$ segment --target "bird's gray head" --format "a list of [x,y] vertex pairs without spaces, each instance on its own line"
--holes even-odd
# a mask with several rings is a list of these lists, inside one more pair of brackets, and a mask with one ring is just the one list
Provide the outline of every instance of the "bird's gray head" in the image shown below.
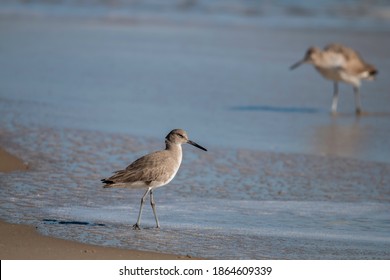
[[305,63],[311,63],[315,62],[320,55],[322,50],[317,47],[310,47],[306,52],[304,58],[290,66],[290,70],[293,70],[301,65]]
[[318,55],[323,51],[317,47],[311,47],[306,51],[304,59],[306,62],[310,62],[315,60]]
[[187,133],[182,129],[173,129],[166,137],[166,143],[173,144],[182,144],[187,143],[192,145],[196,147],[205,151],[208,151],[205,148],[190,140],[189,139]]

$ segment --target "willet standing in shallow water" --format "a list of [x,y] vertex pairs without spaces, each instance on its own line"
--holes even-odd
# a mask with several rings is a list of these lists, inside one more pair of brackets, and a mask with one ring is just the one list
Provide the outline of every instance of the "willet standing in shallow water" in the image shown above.
[[362,79],[369,80],[373,80],[378,72],[374,66],[366,63],[357,52],[350,48],[342,45],[333,43],[327,46],[322,50],[316,47],[312,47],[308,49],[303,59],[294,64],[289,68],[292,70],[304,63],[311,63],[321,75],[327,79],[334,81],[334,90],[331,110],[333,114],[337,112],[338,96],[338,82],[344,82],[352,85],[354,90],[356,110],[356,114],[360,114],[362,111],[361,106],[359,89]]
[[106,185],[102,187],[107,188],[115,187],[120,188],[131,188],[129,189],[143,188],[147,189],[141,200],[140,208],[138,218],[136,224],[132,227],[135,229],[140,229],[140,223],[143,206],[144,203],[148,194],[150,194],[150,201],[156,222],[157,229],[160,227],[156,212],[155,203],[153,193],[154,189],[168,184],[175,176],[180,166],[182,159],[182,149],[181,144],[187,143],[205,151],[207,151],[205,148],[188,139],[187,133],[181,129],[174,129],[166,136],[165,141],[166,146],[165,150],[157,151],[146,155],[138,159],[132,163],[125,169],[114,172],[115,174],[109,178],[100,180]]

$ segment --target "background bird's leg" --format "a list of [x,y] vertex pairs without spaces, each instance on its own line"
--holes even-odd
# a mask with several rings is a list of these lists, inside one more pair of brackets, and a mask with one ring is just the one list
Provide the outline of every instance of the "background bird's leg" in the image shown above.
[[360,97],[359,87],[355,86],[354,85],[354,90],[355,100],[356,110],[356,114],[360,114],[362,112],[361,108],[361,104]]
[[150,201],[151,205],[154,215],[156,222],[156,227],[159,228],[160,228],[160,227],[158,219],[156,212],[154,197],[154,194],[152,189],[150,192]]
[[146,197],[151,190],[151,188],[148,188],[147,190],[141,199],[140,208],[138,217],[137,221],[135,225],[133,225],[133,229],[140,229],[140,222],[142,213],[143,205],[145,201]]
[[337,111],[338,99],[338,82],[335,81],[334,84],[334,89],[332,102],[331,111],[334,115]]

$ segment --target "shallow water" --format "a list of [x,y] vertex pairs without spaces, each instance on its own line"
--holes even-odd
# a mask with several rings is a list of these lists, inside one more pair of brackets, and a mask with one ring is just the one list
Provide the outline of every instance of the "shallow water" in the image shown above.
[[[388,145],[390,137],[389,80],[379,76],[377,81],[362,86],[363,107],[368,113],[359,118],[354,117],[352,89],[348,86],[341,86],[340,114],[332,118],[329,114],[332,85],[320,77],[308,66],[291,73],[287,67],[300,58],[309,44],[339,41],[356,46],[383,73],[390,72],[388,32],[284,29],[237,28],[145,24],[123,24],[92,21],[0,17],[0,50],[8,55],[0,57],[0,144],[29,163],[29,171],[0,175],[0,217],[11,222],[33,224],[44,234],[96,244],[166,252],[218,259],[276,258],[283,259],[388,259],[390,255],[390,150]],[[155,191],[161,230],[154,229],[154,219],[149,205],[145,206],[141,232],[130,229],[137,217],[142,190],[102,189],[99,180],[144,154],[162,148],[164,137],[172,128],[186,128],[191,139],[209,149],[207,153],[188,146],[184,146],[184,161],[177,176],[170,185]]]

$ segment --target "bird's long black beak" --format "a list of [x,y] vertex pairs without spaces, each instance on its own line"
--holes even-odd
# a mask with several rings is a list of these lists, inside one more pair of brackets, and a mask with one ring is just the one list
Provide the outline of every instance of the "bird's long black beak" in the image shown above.
[[187,143],[192,145],[202,150],[207,151],[207,149],[190,140],[188,140]]
[[301,65],[307,61],[304,59],[303,59],[299,61],[290,66],[290,70],[293,70]]

